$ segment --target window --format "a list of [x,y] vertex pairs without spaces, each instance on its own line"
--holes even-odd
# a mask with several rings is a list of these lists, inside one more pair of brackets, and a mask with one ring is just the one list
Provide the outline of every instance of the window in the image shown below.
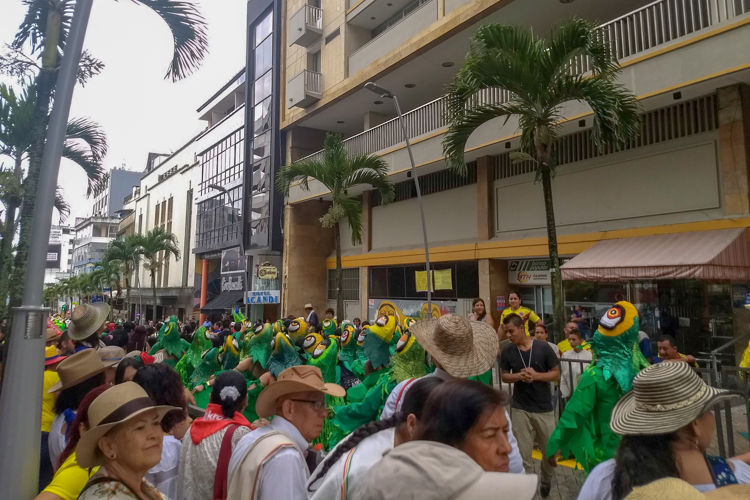
[[[394,299],[421,299],[426,298],[426,291],[417,291],[416,273],[425,271],[424,265],[377,267],[370,268],[369,298]],[[432,298],[440,299],[475,298],[479,292],[477,261],[467,261],[452,263],[438,263],[431,266],[433,272],[450,272],[451,289],[433,289]]]
[[255,30],[255,43],[256,47],[261,44],[262,41],[272,33],[273,25],[273,13],[271,12],[261,21],[256,25]]
[[198,204],[197,211],[196,248],[222,248],[235,244],[240,236],[240,232],[242,217],[242,186],[238,186],[225,193],[221,193]]
[[244,160],[244,128],[240,128],[204,152],[201,156],[201,182],[199,186],[199,194],[204,195],[213,190],[208,188],[209,185],[215,184],[223,186],[241,177]]
[[268,71],[255,82],[254,87],[254,104],[256,104],[267,97],[271,96],[272,78],[272,72]]
[[[343,300],[350,300],[354,301],[359,300],[359,289],[360,285],[359,278],[360,272],[359,268],[347,268],[342,270],[342,290]],[[336,300],[336,269],[328,269],[328,292],[327,296],[328,300]]]
[[255,77],[257,78],[265,73],[271,68],[272,62],[272,45],[273,37],[268,36],[255,50]]
[[320,73],[321,71],[321,51],[319,50],[316,52],[307,54],[307,69],[310,71]]
[[271,97],[269,97],[256,105],[254,109],[253,128],[255,137],[256,136],[263,132],[270,130],[271,122],[270,110],[271,102]]

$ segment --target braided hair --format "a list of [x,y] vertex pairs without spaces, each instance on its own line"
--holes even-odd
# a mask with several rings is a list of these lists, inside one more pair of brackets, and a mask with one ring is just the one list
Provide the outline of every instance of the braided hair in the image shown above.
[[647,484],[662,478],[671,477],[680,477],[672,445],[677,438],[677,432],[668,434],[654,435],[629,435],[623,436],[616,452],[614,475],[612,479],[612,500],[621,500],[631,492],[633,488]]
[[354,431],[331,452],[317,468],[315,475],[309,482],[308,491],[314,491],[310,488],[326,475],[329,470],[338,460],[342,456],[368,437],[378,432],[402,425],[406,420],[409,414],[414,414],[419,421],[421,417],[424,404],[433,389],[442,383],[442,379],[432,376],[420,378],[408,386],[408,390],[404,396],[401,409],[389,418],[364,424]]
[[235,370],[228,370],[216,376],[210,398],[210,402],[221,406],[224,417],[231,419],[236,412],[241,412],[247,392],[247,385],[244,376]]

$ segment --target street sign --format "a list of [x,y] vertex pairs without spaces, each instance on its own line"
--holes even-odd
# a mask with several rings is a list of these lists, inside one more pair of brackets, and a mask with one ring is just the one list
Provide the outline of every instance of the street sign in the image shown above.
[[280,290],[254,290],[245,292],[245,304],[280,304]]

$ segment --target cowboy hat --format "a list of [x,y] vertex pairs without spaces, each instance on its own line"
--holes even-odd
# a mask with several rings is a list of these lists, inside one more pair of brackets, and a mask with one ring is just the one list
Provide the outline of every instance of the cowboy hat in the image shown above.
[[60,380],[48,390],[49,394],[55,392],[72,387],[90,378],[91,377],[104,371],[105,367],[94,349],[84,349],[68,357],[59,364],[57,370]]
[[313,309],[313,307],[311,303],[308,303],[304,305],[304,309]]
[[98,354],[101,361],[105,367],[114,367],[118,365],[124,358],[126,353],[121,347],[115,346],[106,346],[97,350],[97,354]]
[[624,500],[695,500],[718,499],[728,500],[732,499],[745,499],[750,498],[750,485],[735,485],[722,487],[706,493],[702,493],[689,483],[681,479],[670,477],[654,481],[646,485],[634,488],[630,494]]
[[717,403],[732,398],[743,397],[741,393],[715,388],[707,385],[695,371],[685,362],[665,362],[644,368],[633,380],[633,389],[622,397],[616,404],[611,414],[610,427],[615,433],[623,435],[650,435],[671,433],[690,423]]
[[419,321],[410,327],[410,331],[419,343],[441,366],[444,370],[455,377],[466,377],[478,375],[487,372],[494,365],[498,351],[498,339],[495,330],[484,322],[471,321],[462,316],[449,314],[436,319],[428,319]]
[[79,304],[72,313],[68,333],[69,337],[73,340],[83,340],[96,333],[98,329],[104,325],[110,309],[108,305],[104,303],[99,302],[92,304]]
[[144,389],[135,382],[124,382],[108,389],[94,399],[88,410],[89,429],[82,435],[76,448],[76,458],[78,465],[84,468],[89,468],[102,463],[102,457],[98,449],[98,443],[99,439],[117,426],[139,415],[149,411],[157,411],[160,421],[168,411],[182,409],[166,405],[155,405]]
[[66,358],[66,356],[60,355],[58,349],[54,346],[47,346],[45,349],[45,366],[53,365],[54,364],[60,362]]
[[256,402],[256,412],[259,417],[267,417],[274,414],[277,400],[282,396],[298,392],[317,391],[335,397],[344,397],[346,393],[345,389],[337,384],[329,383],[324,383],[320,369],[310,365],[301,365],[288,368],[281,372],[276,380],[263,389]]

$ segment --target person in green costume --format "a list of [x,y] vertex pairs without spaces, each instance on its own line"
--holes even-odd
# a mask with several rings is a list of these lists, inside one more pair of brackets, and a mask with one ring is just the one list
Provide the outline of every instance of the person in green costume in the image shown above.
[[[401,334],[396,344],[395,355],[392,361],[393,367],[392,372],[394,382],[399,383],[408,379],[418,378],[427,374],[427,368],[425,362],[425,352],[407,327]],[[409,325],[410,326],[416,322],[412,321]]]
[[264,370],[268,369],[268,364],[272,349],[271,346],[272,339],[274,338],[274,324],[266,323],[255,327],[253,335],[245,342],[249,349],[249,356]]
[[584,371],[547,444],[547,456],[551,457],[560,451],[564,457],[572,454],[587,472],[600,463],[613,457],[621,438],[610,430],[610,417],[615,404],[626,393],[632,389],[632,382],[639,371],[649,365],[638,347],[639,315],[635,307],[629,302],[619,301],[602,316],[592,342],[592,348],[596,360]]
[[225,370],[234,369],[240,361],[239,343],[237,339],[234,335],[227,335],[225,338],[224,343],[218,355],[218,360],[221,366],[221,370]]
[[301,361],[299,356],[289,337],[283,333],[279,332],[272,340],[272,351],[269,360],[268,368],[272,376],[276,378],[281,372],[290,367],[300,365]]
[[322,322],[321,332],[323,336],[337,336],[338,326],[335,320],[331,319],[327,319]]
[[219,347],[213,347],[205,352],[200,363],[193,372],[188,383],[187,388],[191,390],[194,394],[197,406],[204,408],[208,405],[210,397],[210,390],[205,390],[210,387],[209,380],[221,367],[218,359]]
[[203,354],[212,347],[212,343],[206,336],[207,327],[201,325],[194,333],[192,342],[189,348],[178,362],[175,368],[180,376],[184,386],[188,387],[192,375],[194,370],[201,362]]
[[190,347],[190,343],[180,337],[178,322],[178,318],[174,315],[170,317],[168,322],[163,325],[159,331],[157,343],[150,349],[149,354],[153,355],[163,349],[167,355],[164,362],[173,368]]
[[304,318],[300,317],[291,321],[288,327],[286,332],[293,345],[296,345],[296,343],[307,336],[308,330],[308,326]]

